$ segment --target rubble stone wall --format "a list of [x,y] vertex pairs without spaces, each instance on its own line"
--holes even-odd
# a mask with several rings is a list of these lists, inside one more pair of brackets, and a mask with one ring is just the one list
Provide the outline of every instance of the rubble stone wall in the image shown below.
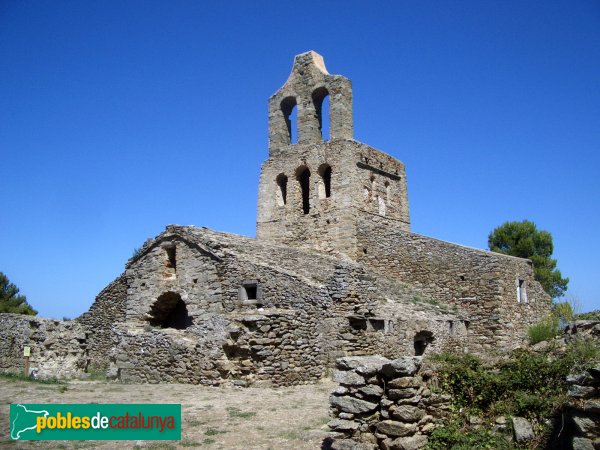
[[[166,232],[143,248],[140,256],[129,264],[127,271],[127,320],[117,326],[110,360],[112,372],[127,380],[150,382],[172,381],[213,384],[233,381],[242,384],[264,381],[279,385],[313,382],[322,377],[338,356],[379,353],[392,357],[414,351],[414,337],[419,331],[428,330],[435,337],[430,350],[465,346],[466,326],[453,313],[428,304],[413,304],[415,294],[408,287],[382,281],[368,274],[356,263],[288,247],[262,243],[247,238],[184,227],[169,227]],[[176,293],[185,304],[189,321],[181,330],[155,324],[156,304],[164,293]],[[243,296],[245,282],[254,284],[256,300],[250,301]],[[280,258],[286,262],[284,270],[274,260]],[[449,331],[449,322],[454,323],[453,332]],[[174,254],[176,260],[174,266],[170,260]],[[168,349],[171,341],[176,351]]]
[[38,377],[45,378],[55,377],[60,378],[77,376],[84,372],[87,364],[86,353],[86,333],[82,326],[76,321],[62,321],[15,314],[1,313],[0,320],[0,371],[16,373],[23,373],[25,365],[23,351],[25,346],[29,346],[31,350],[30,361],[30,369],[38,369]]
[[125,307],[127,296],[127,286],[124,274],[120,276],[99,293],[89,310],[80,317],[76,319],[88,332],[87,344],[87,367],[93,370],[103,370],[108,368],[108,357],[113,348],[114,332],[114,328],[116,324],[121,323],[125,320]]
[[[526,328],[542,319],[550,310],[550,299],[533,276],[533,268],[530,261],[461,246],[405,231],[396,226],[387,218],[372,214],[363,213],[358,226],[359,262],[410,285],[432,301],[460,307],[468,315],[469,345],[471,350],[480,351],[502,346],[509,348],[519,345],[526,336]],[[526,287],[527,301],[519,302],[517,296],[517,280],[523,280]]]

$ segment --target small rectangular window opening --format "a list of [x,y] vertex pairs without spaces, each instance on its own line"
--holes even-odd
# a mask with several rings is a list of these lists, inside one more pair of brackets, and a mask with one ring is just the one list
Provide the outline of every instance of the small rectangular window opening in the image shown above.
[[453,335],[454,333],[454,324],[452,320],[448,321],[448,330],[450,335]]
[[249,285],[244,285],[245,293],[246,291],[246,296],[247,300],[257,300],[257,285],[255,284],[247,284]]
[[165,247],[165,248],[167,255],[168,260],[167,263],[167,267],[169,267],[175,270],[176,268],[176,248],[175,246],[171,246],[169,247]]
[[528,303],[526,287],[526,281],[521,279],[517,279],[517,295],[518,303]]
[[246,280],[240,285],[238,292],[238,298],[241,304],[246,305],[262,305],[262,290],[259,286],[259,280]]
[[363,331],[367,329],[367,320],[363,318],[351,317],[348,318],[349,322],[349,325],[352,329],[357,330]]

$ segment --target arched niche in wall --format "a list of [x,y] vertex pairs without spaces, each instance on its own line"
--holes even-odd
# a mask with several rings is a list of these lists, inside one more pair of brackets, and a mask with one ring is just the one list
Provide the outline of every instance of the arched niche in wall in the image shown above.
[[171,292],[167,292],[160,295],[155,302],[151,305],[149,316],[151,317],[149,321],[151,325],[163,328],[185,329],[192,325],[193,321],[188,313],[186,304],[178,293]]

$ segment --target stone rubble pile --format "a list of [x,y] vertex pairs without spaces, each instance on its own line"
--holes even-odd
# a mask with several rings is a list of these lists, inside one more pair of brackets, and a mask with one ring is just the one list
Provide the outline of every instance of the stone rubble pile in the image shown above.
[[392,360],[376,355],[374,356],[350,356],[337,359],[334,378],[339,384],[330,397],[330,415],[335,418],[328,424],[336,436],[332,444],[332,449],[370,449],[377,448],[393,450],[419,449],[426,445],[428,435],[449,415],[451,396],[433,393],[428,386],[429,373],[421,370],[421,357],[404,357]]

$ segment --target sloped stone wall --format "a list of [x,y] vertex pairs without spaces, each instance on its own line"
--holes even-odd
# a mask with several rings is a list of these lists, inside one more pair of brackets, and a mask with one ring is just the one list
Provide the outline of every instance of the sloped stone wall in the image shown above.
[[435,394],[427,387],[428,373],[420,371],[421,365],[421,357],[406,357],[390,360],[377,355],[361,357],[345,357],[337,359],[334,378],[339,384],[330,397],[330,415],[335,418],[328,425],[338,436],[333,443],[332,449],[341,449],[352,448],[413,449],[421,448],[427,444],[427,436],[440,424],[450,411],[450,396]]
[[127,286],[124,273],[115,280],[99,293],[89,310],[80,317],[75,320],[88,331],[87,348],[87,368],[95,370],[102,370],[108,368],[108,357],[113,347],[113,342],[114,328],[115,324],[122,323],[125,319],[125,308],[127,296]]

